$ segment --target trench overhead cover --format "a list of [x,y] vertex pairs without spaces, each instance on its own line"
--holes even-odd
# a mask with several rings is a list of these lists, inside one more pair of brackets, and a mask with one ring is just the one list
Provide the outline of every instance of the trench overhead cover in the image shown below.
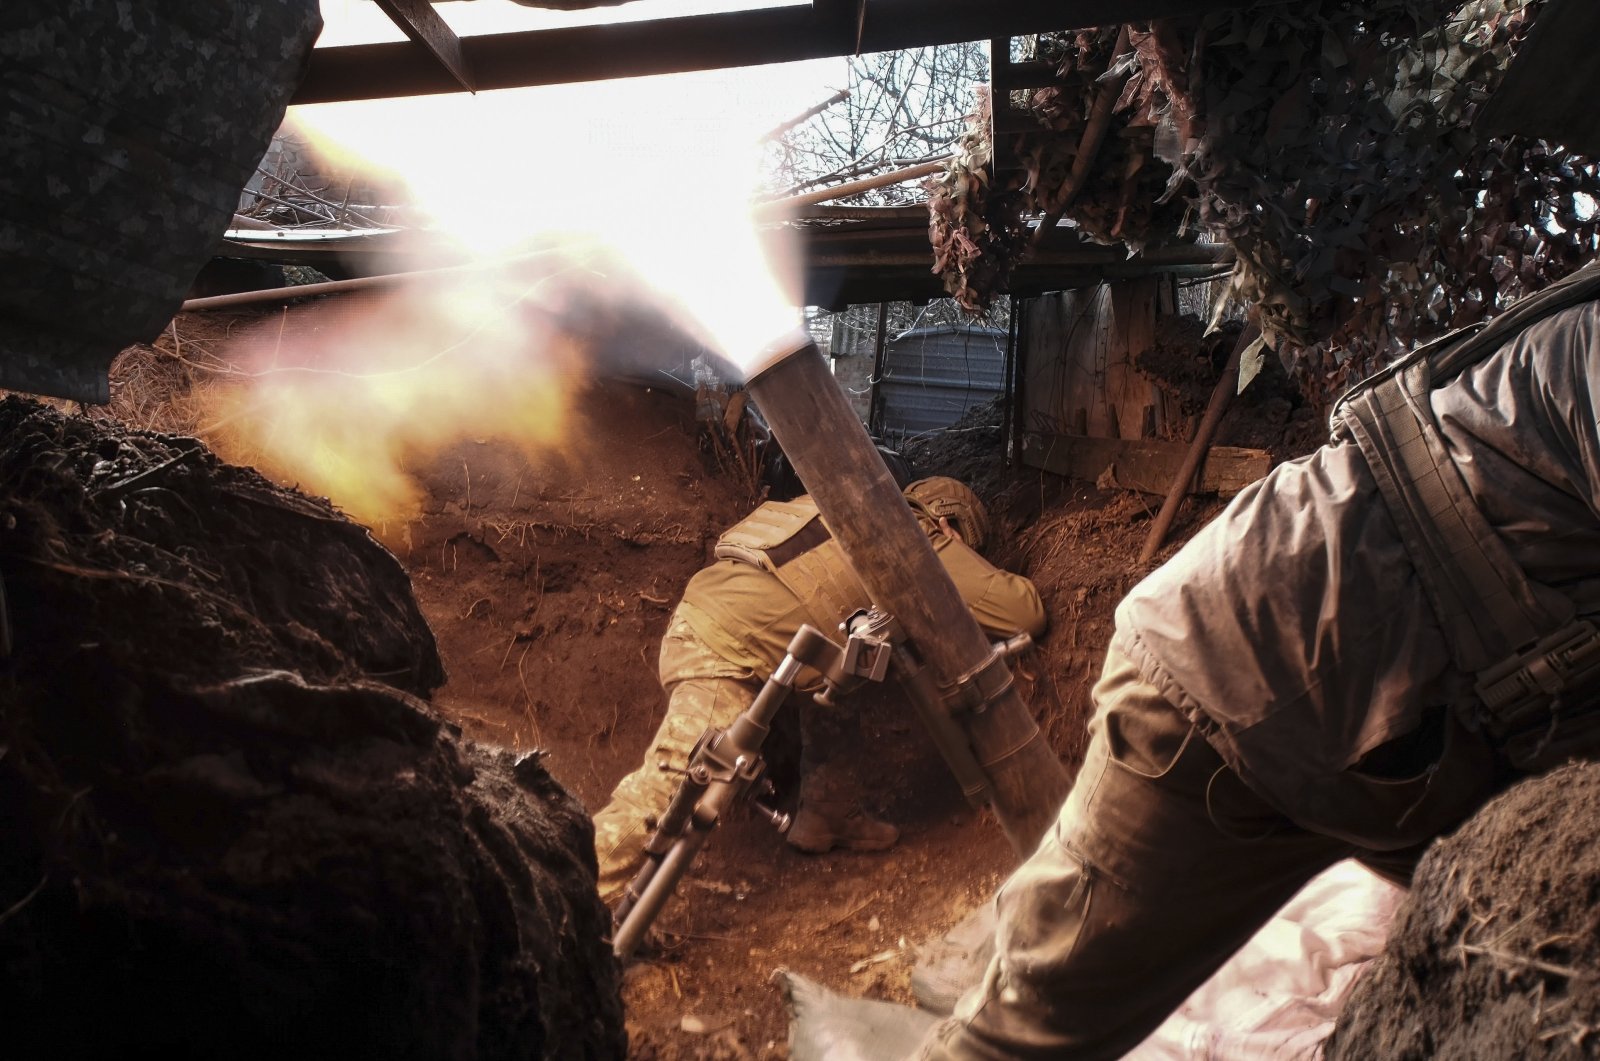
[[[458,37],[420,0],[377,0],[410,39],[403,42],[318,48],[294,102],[300,104],[471,90],[485,90],[758,65],[1021,35],[1251,6],[1263,0],[821,0],[745,10],[607,24]],[[583,0],[517,0],[526,6],[563,8],[605,6]],[[637,0],[629,8],[648,13],[652,0]]]
[[[1240,5],[1216,0],[819,0],[811,4],[607,25],[459,38],[426,0],[375,0],[410,39],[397,43],[311,50],[321,24],[316,0],[153,0],[114,5],[99,0],[6,0],[0,7],[0,272],[0,387],[93,402],[108,400],[107,368],[117,352],[131,342],[151,339],[170,318],[202,264],[214,253],[245,181],[261,157],[288,103],[489,89],[767,63],[1067,28]],[[588,7],[590,0],[533,0],[527,6]]]

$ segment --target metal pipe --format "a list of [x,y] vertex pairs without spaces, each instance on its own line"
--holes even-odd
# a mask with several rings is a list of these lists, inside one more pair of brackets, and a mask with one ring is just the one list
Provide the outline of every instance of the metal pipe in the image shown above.
[[783,217],[800,208],[821,204],[840,198],[926,176],[942,171],[953,156],[945,155],[926,162],[802,194],[760,203],[751,210],[752,216],[758,220],[769,220]]
[[748,388],[854,570],[876,605],[895,616],[945,692],[978,673],[995,683],[985,704],[956,716],[992,785],[994,810],[1017,855],[1029,855],[1053,821],[1069,787],[1066,771],[1043,737],[1006,670],[949,577],[883,461],[809,337],[799,329],[768,347],[751,373]]
[[[626,919],[617,929],[613,939],[613,952],[620,961],[627,962],[643,936],[672,895],[678,882],[690,867],[709,836],[709,831],[692,825],[681,841],[670,850]],[[723,784],[721,788],[728,791],[730,786]]]
[[202,312],[255,304],[288,302],[297,299],[374,288],[387,287],[449,270],[431,270],[413,273],[389,274],[241,292],[185,300],[179,307],[181,312]]
[[460,265],[360,277],[277,288],[262,289],[186,300],[178,308],[184,312],[200,312],[253,304],[286,302],[298,299],[367,289],[391,287],[415,281],[433,280],[480,271],[490,271],[532,261],[539,258],[557,256],[555,251],[533,251],[503,259],[492,259]]

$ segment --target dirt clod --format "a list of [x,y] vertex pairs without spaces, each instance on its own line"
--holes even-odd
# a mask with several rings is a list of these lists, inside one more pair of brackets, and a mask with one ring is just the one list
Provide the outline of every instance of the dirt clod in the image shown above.
[[1394,1061],[1592,1057],[1600,1046],[1600,872],[1600,763],[1572,765],[1512,787],[1429,852],[1418,869],[1411,894],[1397,918],[1387,949],[1348,1002],[1326,1050],[1329,1059],[1385,1058]]

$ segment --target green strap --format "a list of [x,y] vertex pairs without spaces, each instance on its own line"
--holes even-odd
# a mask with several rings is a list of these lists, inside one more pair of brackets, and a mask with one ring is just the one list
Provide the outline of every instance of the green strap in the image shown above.
[[1574,608],[1566,596],[1537,590],[1484,517],[1443,446],[1426,406],[1428,362],[1422,361],[1351,398],[1344,421],[1362,449],[1446,635],[1456,664],[1467,673],[1478,674],[1571,620]]
[[1442,626],[1458,668],[1478,675],[1497,667],[1572,621],[1576,610],[1568,597],[1530,580],[1482,514],[1445,447],[1429,403],[1430,391],[1488,356],[1533,323],[1600,295],[1600,266],[1590,265],[1538,294],[1522,300],[1486,326],[1459,331],[1427,345],[1354,388],[1335,404],[1331,425],[1346,428],[1362,450]]

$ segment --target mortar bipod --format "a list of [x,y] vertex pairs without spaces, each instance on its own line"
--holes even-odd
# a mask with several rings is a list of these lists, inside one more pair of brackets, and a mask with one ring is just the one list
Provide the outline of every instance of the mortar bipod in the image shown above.
[[814,698],[825,704],[857,680],[882,681],[890,667],[971,806],[979,809],[992,803],[991,784],[987,774],[973,752],[970,741],[954,716],[961,705],[973,703],[973,688],[993,664],[1019,655],[1033,646],[1032,638],[1026,632],[996,644],[989,662],[946,694],[909,642],[899,623],[890,615],[875,607],[853,613],[840,627],[847,640],[836,672],[826,672],[826,687]]
[[[837,671],[844,651],[816,629],[804,624],[791,640],[785,656],[749,706],[726,728],[708,727],[694,746],[681,784],[658,821],[645,847],[645,862],[627,888],[613,916],[613,953],[626,963],[725,813],[750,789],[765,783],[762,749],[773,719],[784,703],[803,668],[809,667],[825,674]],[[758,809],[782,831],[787,829],[788,817],[757,803]]]

